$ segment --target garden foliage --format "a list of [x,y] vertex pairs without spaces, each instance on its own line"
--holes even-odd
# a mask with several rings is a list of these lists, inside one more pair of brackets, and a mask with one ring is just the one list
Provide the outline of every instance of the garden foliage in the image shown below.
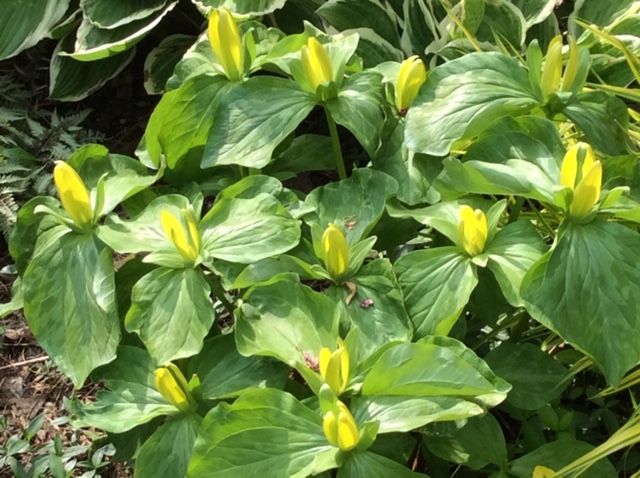
[[[136,477],[374,477],[447,476],[450,464],[463,465],[465,476],[521,477],[572,476],[614,477],[639,465],[638,452],[614,463],[603,457],[637,442],[640,432],[631,404],[621,412],[609,440],[587,434],[589,413],[601,413],[611,393],[624,398],[637,379],[640,360],[640,191],[637,185],[640,118],[627,102],[638,101],[640,18],[638,1],[576,1],[562,37],[553,1],[333,0],[319,4],[302,0],[200,1],[204,31],[171,71],[133,159],[96,144],[81,147],[53,170],[59,198],[36,197],[22,207],[10,243],[30,328],[57,366],[79,387],[89,378],[106,384],[93,403],[68,402],[76,424],[108,431],[121,459],[135,459]],[[74,49],[54,57],[51,74],[58,89],[56,64],[70,60],[121,62],[128,48],[177,4],[169,1],[110,2],[81,1]],[[0,29],[3,57],[32,44],[64,17],[68,2],[48,1],[25,22]],[[67,18],[61,43],[69,42],[72,20]],[[298,32],[290,33],[293,19],[301,18]]]

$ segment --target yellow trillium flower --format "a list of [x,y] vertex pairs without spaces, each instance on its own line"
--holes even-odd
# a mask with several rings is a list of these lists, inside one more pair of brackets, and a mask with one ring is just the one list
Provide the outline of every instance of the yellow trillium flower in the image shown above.
[[535,467],[533,471],[532,478],[551,478],[555,476],[555,472],[551,469],[547,467],[540,465],[539,465]]
[[348,267],[349,252],[346,238],[340,229],[334,224],[330,224],[325,230],[322,237],[322,245],[323,257],[326,269],[334,279],[338,278],[344,274]]
[[179,368],[173,364],[168,364],[167,366],[161,367],[155,370],[154,374],[155,378],[155,385],[156,389],[166,400],[177,408],[182,411],[186,411],[192,408],[193,400],[188,389],[187,382]]
[[483,252],[488,235],[488,229],[487,220],[484,212],[478,209],[474,210],[468,205],[461,205],[459,211],[459,219],[458,234],[459,242],[462,247],[470,256],[474,256]]
[[563,44],[561,35],[558,35],[550,41],[545,58],[545,62],[543,68],[541,84],[543,93],[545,97],[558,90],[561,81],[562,73],[562,48]]
[[74,223],[81,227],[91,224],[93,219],[93,213],[91,205],[89,192],[83,181],[75,170],[68,164],[58,160],[53,172],[54,181],[63,207]]
[[183,212],[183,217],[186,223],[186,227],[181,219],[178,218],[168,211],[164,209],[161,213],[161,225],[166,235],[174,245],[179,253],[187,262],[191,263],[195,262],[198,257],[200,251],[201,243],[200,233],[194,217],[186,208]]
[[324,347],[320,350],[319,357],[319,369],[323,380],[333,391],[338,396],[344,392],[348,384],[349,378],[349,374],[350,360],[348,352],[342,339],[338,339],[338,348],[332,352],[329,348]]
[[321,85],[334,80],[332,64],[328,54],[324,46],[314,37],[308,37],[307,45],[302,48],[301,53],[301,60],[304,71],[313,89],[316,90]]
[[570,90],[575,80],[579,67],[579,52],[577,44],[575,39],[573,36],[569,36],[569,55],[568,62],[565,68],[564,75],[562,81],[561,90],[566,91]]
[[234,81],[240,80],[244,74],[244,49],[239,29],[231,13],[225,7],[214,11],[209,18],[208,31],[208,35],[211,46],[216,58],[222,66],[229,80]]
[[402,62],[399,73],[396,89],[396,108],[401,112],[409,108],[417,95],[420,88],[426,80],[427,75],[425,66],[421,59],[416,54]]
[[347,406],[340,401],[337,401],[337,411],[330,411],[325,414],[323,420],[323,431],[328,442],[334,446],[338,446],[343,451],[347,451],[351,450],[357,446],[360,440],[360,432],[354,419]]
[[[567,151],[562,163],[560,181],[563,186],[573,189],[573,197],[570,208],[570,215],[578,218],[586,216],[593,208],[599,200],[602,182],[602,163],[595,159],[595,155],[590,145],[585,143],[578,143]],[[582,163],[579,169],[579,156],[582,156]],[[578,172],[580,169],[580,178],[578,178]]]

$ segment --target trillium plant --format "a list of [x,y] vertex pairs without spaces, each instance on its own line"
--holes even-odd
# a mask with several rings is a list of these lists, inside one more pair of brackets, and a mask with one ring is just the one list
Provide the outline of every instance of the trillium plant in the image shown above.
[[[10,242],[26,319],[41,346],[78,389],[89,380],[102,384],[94,401],[70,397],[66,405],[75,425],[102,430],[138,478],[321,477],[628,477],[640,467],[640,454],[629,447],[640,440],[637,386],[640,381],[640,190],[638,186],[640,8],[632,1],[338,0],[201,1],[194,1],[202,15],[202,34],[172,63],[134,158],[95,144],[83,146],[52,170],[58,197],[36,197],[22,207]],[[86,1],[82,27],[105,31],[90,15],[100,15]],[[140,10],[131,26],[148,21]],[[97,45],[108,56],[122,51]],[[146,2],[141,3],[168,8],[172,2]]]

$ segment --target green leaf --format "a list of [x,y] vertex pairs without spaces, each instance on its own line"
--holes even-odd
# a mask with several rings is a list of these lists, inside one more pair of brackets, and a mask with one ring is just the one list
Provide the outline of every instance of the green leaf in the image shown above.
[[157,429],[144,443],[138,452],[135,462],[135,477],[140,478],[172,478],[185,476],[191,456],[192,451],[202,419],[200,416],[194,414],[170,420]]
[[424,442],[429,451],[442,459],[477,470],[489,464],[493,464],[502,467],[507,460],[507,450],[504,436],[499,422],[489,413],[483,416],[470,418],[464,426],[449,434],[441,433],[424,433]]
[[448,337],[430,337],[417,343],[399,344],[388,348],[375,363],[364,380],[361,391],[362,396],[352,400],[351,406],[354,416],[360,424],[374,419],[380,422],[379,433],[404,432],[438,421],[458,420],[485,413],[487,408],[495,406],[505,399],[510,386],[491,371],[487,365],[462,343]]
[[[146,166],[159,168],[163,157],[169,168],[175,168],[184,157],[192,150],[199,150],[205,146],[210,131],[215,121],[220,100],[231,91],[232,85],[223,76],[217,75],[203,74],[192,78],[186,81],[177,89],[164,94],[162,98],[154,110],[146,127],[143,146],[147,154],[140,157]],[[144,161],[147,156],[149,161]]]
[[266,76],[251,78],[240,84],[225,98],[224,106],[220,109],[215,126],[209,136],[202,158],[202,168],[232,164],[255,168],[262,168],[271,162],[274,149],[290,134],[295,130],[311,111],[316,103],[314,96],[299,89],[296,83],[290,80]]
[[271,478],[304,478],[338,466],[337,457],[339,449],[330,445],[323,434],[321,416],[305,406],[288,393],[271,389],[260,389],[246,392],[231,405],[222,403],[208,413],[203,422],[194,449],[187,476],[193,478],[224,478],[236,473],[248,477],[267,476]]
[[384,122],[384,117],[382,107],[384,101],[381,82],[383,78],[378,73],[371,71],[365,71],[348,77],[339,92],[337,97],[326,101],[325,106],[334,121],[350,131],[372,158],[379,145],[380,136]]
[[586,140],[596,149],[610,155],[621,155],[629,152],[629,144],[628,134],[629,118],[626,105],[622,100],[608,93],[600,91],[591,91],[571,96],[571,98],[566,104],[562,112],[567,117],[572,120],[583,133]]
[[61,55],[68,56],[80,61],[93,61],[107,58],[118,54],[129,49],[137,43],[160,23],[163,19],[176,5],[179,1],[175,0],[161,10],[141,19],[129,22],[116,28],[100,28],[85,16],[79,27],[74,51],[70,53],[62,52]]
[[246,357],[239,354],[236,348],[233,334],[214,337],[205,341],[203,350],[189,361],[187,377],[191,377],[194,373],[199,377],[200,385],[197,391],[197,396],[205,400],[224,399],[238,396],[245,390],[252,387],[264,387],[283,388],[290,369],[283,364],[261,357]]
[[[389,260],[380,259],[364,265],[352,280],[356,286],[356,293],[351,299],[350,303],[346,304],[347,316],[351,326],[359,329],[359,345],[366,351],[366,355],[373,353],[380,347],[393,341],[410,341],[412,336],[412,327],[403,303],[403,298]],[[344,302],[351,293],[345,286],[334,286],[326,292],[337,301]]]
[[497,3],[486,2],[483,20],[476,33],[477,40],[496,43],[498,40],[504,43],[508,43],[517,52],[525,40],[526,26],[526,20],[522,13],[516,6],[509,2],[495,2]]
[[399,47],[399,40],[395,18],[395,14],[384,6],[379,0],[366,0],[355,2],[344,0],[330,0],[317,9],[318,14],[339,31],[343,31],[349,29],[362,27],[371,29],[378,34],[385,40],[396,47]]
[[167,0],[115,0],[83,0],[82,5],[83,15],[93,24],[98,28],[107,29],[112,29],[147,17],[161,9],[166,5]]
[[267,174],[280,177],[282,175],[289,173],[293,174],[314,171],[335,170],[335,161],[330,137],[313,134],[305,134],[294,138],[289,147],[276,157],[263,171]]
[[236,312],[236,341],[239,353],[246,356],[257,355],[273,357],[297,369],[313,385],[320,386],[320,376],[312,370],[307,363],[310,358],[317,359],[322,346],[335,350],[340,316],[340,310],[332,300],[320,293],[316,292],[287,276],[277,276],[270,282],[251,288],[243,297],[242,302]]
[[286,0],[191,0],[204,12],[208,12],[210,9],[224,7],[238,14],[244,14],[252,16],[261,16],[275,11],[283,7]]
[[175,67],[179,60],[181,60],[185,53],[194,41],[194,37],[188,35],[178,34],[174,34],[166,37],[146,56],[144,67],[145,89],[148,94],[162,94],[165,89],[165,85],[173,73]]
[[621,225],[608,222],[595,221],[585,224],[568,223],[564,232],[552,250],[535,263],[524,278],[521,293],[530,314],[538,321],[558,334],[565,340],[592,358],[602,369],[609,384],[616,385],[627,371],[640,362],[640,341],[638,335],[640,316],[640,306],[636,299],[640,294],[640,271],[636,266],[640,258],[640,235]]
[[534,226],[529,221],[518,221],[508,225],[498,232],[493,240],[489,243],[485,253],[489,255],[488,266],[493,273],[506,299],[514,306],[523,306],[519,293],[523,278],[532,265],[540,258],[547,248],[544,242],[537,232]]
[[469,257],[464,256],[457,247],[442,247],[411,252],[401,257],[394,265],[400,287],[404,295],[405,305],[418,337],[433,334],[446,335],[456,322],[477,283],[476,271]]
[[69,0],[5,0],[2,6],[2,14],[0,18],[0,60],[11,58],[24,50],[33,46],[48,35],[50,31],[64,16],[69,6]]
[[515,0],[513,3],[520,9],[526,20],[527,28],[542,22],[553,13],[553,11],[557,3],[555,0]]
[[157,176],[148,174],[147,169],[138,161],[127,156],[109,153],[108,149],[101,145],[95,144],[81,146],[66,161],[78,172],[89,189],[97,188],[101,180],[103,181],[104,193],[104,203],[98,214],[105,215],[112,211],[120,203],[145,189],[156,181]]
[[369,28],[356,28],[348,31],[348,33],[356,33],[359,37],[358,47],[356,53],[362,60],[364,68],[373,68],[382,63],[390,61],[397,62],[403,61],[404,57],[404,53],[398,48],[384,39],[375,31]]
[[537,410],[561,395],[567,383],[563,383],[567,373],[566,368],[549,354],[544,352],[538,347],[529,343],[515,343],[503,342],[500,346],[494,349],[484,358],[495,373],[507,380],[513,387],[507,398],[507,402],[516,407],[525,410]]
[[94,402],[83,404],[73,401],[71,410],[75,427],[95,427],[111,433],[123,433],[141,424],[146,423],[156,417],[167,415],[174,415],[179,413],[178,409],[167,402],[155,388],[155,381],[154,372],[156,367],[145,350],[140,348],[129,346],[121,346],[118,350],[118,358],[110,364],[99,369],[94,375],[94,379],[100,379],[106,382],[107,390],[98,391]]
[[422,153],[440,156],[446,155],[456,141],[469,139],[479,134],[498,118],[526,113],[537,105],[538,101],[530,88],[527,70],[519,64],[517,60],[499,53],[484,52],[469,54],[439,66],[432,70],[407,116],[406,141],[409,148]]
[[202,220],[200,228],[202,233],[202,249],[211,257],[228,261],[248,264],[272,256],[286,252],[298,244],[300,236],[299,222],[293,218],[281,203],[269,194],[261,193],[251,199],[227,198],[219,199]]
[[325,228],[331,223],[340,226],[347,238],[348,243],[352,245],[367,236],[383,214],[386,200],[396,193],[398,186],[395,180],[386,174],[369,168],[354,169],[350,178],[336,182],[330,183],[315,189],[307,195],[305,202],[314,208],[315,212],[304,217],[305,222],[312,227],[313,243],[319,243]]
[[340,469],[337,476],[339,478],[387,478],[391,477],[398,478],[425,478],[427,475],[414,472],[397,462],[391,460],[385,457],[368,451],[350,453],[346,459],[344,464]]
[[131,61],[135,55],[135,49],[101,60],[89,63],[81,62],[60,54],[67,51],[73,47],[74,41],[73,35],[69,35],[61,40],[52,54],[50,66],[50,78],[49,95],[51,99],[62,101],[80,101],[99,89],[106,83],[121,72]]
[[192,356],[199,352],[203,345],[203,340],[208,333],[215,319],[214,309],[210,299],[210,287],[202,271],[197,268],[174,269],[158,268],[147,274],[138,281],[132,291],[132,303],[125,319],[126,331],[138,333],[149,353],[156,363],[163,364],[181,358]]
[[[588,443],[570,438],[566,437],[544,445],[512,462],[509,471],[513,475],[518,478],[531,478],[533,471],[536,466],[545,466],[557,471],[595,448]],[[580,474],[581,478],[615,478],[619,476],[617,472],[607,458],[598,462],[584,472]]]
[[114,359],[120,338],[120,327],[116,307],[112,252],[92,235],[78,235],[61,226],[46,232],[39,238],[34,255],[24,274],[24,311],[32,333],[60,369],[79,387],[93,369]]

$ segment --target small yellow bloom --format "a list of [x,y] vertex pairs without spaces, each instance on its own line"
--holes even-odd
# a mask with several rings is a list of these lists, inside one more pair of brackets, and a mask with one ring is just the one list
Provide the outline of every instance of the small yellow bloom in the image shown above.
[[236,23],[229,11],[225,7],[214,11],[209,18],[208,34],[210,43],[217,60],[222,66],[229,80],[234,81],[240,80],[244,74],[244,49],[240,33]]
[[329,348],[324,347],[320,350],[319,357],[319,370],[324,382],[330,387],[337,396],[343,393],[348,384],[349,378],[349,374],[350,360],[348,352],[342,339],[338,339],[338,348],[332,352]]
[[180,410],[185,411],[191,409],[193,402],[188,389],[186,380],[178,367],[173,364],[168,364],[167,366],[158,368],[154,373],[155,377],[155,386],[157,391],[170,403]]
[[323,430],[328,442],[334,446],[338,446],[343,451],[347,451],[351,450],[357,446],[360,440],[360,432],[354,418],[345,404],[339,401],[337,401],[337,412],[330,411],[325,414],[323,420]]
[[555,476],[555,472],[551,469],[547,467],[540,465],[539,465],[535,467],[533,471],[532,478],[551,478]]
[[308,37],[307,45],[302,48],[301,53],[301,59],[303,68],[308,80],[315,91],[321,85],[328,82],[334,81],[333,70],[330,58],[324,46],[314,37]]
[[459,243],[470,256],[474,256],[483,252],[488,235],[488,229],[487,220],[484,212],[478,209],[474,210],[470,207],[466,205],[461,205],[459,211],[459,224],[458,231]]
[[54,169],[53,175],[55,184],[63,207],[67,213],[78,226],[83,227],[90,224],[93,219],[93,213],[90,201],[90,196],[86,186],[76,171],[68,164],[58,160]]
[[424,64],[418,56],[414,55],[407,59],[401,64],[396,89],[396,108],[401,112],[409,108],[417,95],[420,88],[425,81],[427,76]]
[[560,86],[560,84],[562,73],[562,48],[563,44],[561,35],[558,35],[550,41],[545,58],[543,69],[541,84],[545,97],[557,91]]
[[180,254],[187,262],[192,263],[196,261],[200,251],[201,242],[200,233],[194,217],[191,212],[186,209],[182,211],[184,220],[186,223],[186,228],[182,221],[167,210],[161,211],[161,224],[166,236],[170,239]]
[[[593,208],[599,200],[602,182],[602,163],[596,159],[593,150],[589,144],[583,143],[578,143],[567,151],[562,163],[560,181],[562,185],[573,190],[573,197],[570,209],[570,215],[578,218],[586,216]],[[579,159],[583,160],[579,169]],[[578,179],[578,172],[580,169],[580,176]]]
[[325,266],[327,270],[334,279],[341,277],[346,272],[348,265],[349,253],[347,241],[345,236],[340,229],[334,224],[330,224],[325,230],[322,237],[322,248]]

